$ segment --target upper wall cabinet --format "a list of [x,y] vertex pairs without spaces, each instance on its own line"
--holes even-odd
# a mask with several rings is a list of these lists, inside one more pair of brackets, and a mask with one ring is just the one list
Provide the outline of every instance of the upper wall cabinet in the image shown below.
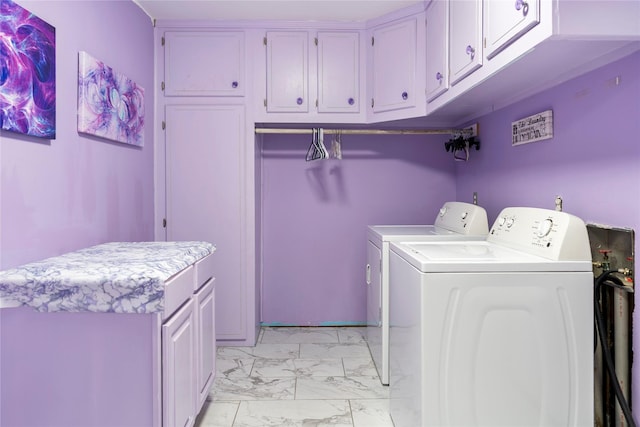
[[417,29],[418,23],[416,17],[396,23],[378,28],[373,31],[371,40],[373,63],[373,89],[371,105],[374,113],[406,108],[414,107],[419,97],[416,89],[417,35]]
[[[640,0],[604,1],[529,0],[449,0],[449,41],[450,87],[439,96],[432,95],[425,114],[438,123],[445,122],[455,126],[516,102],[634,52],[640,50],[640,27],[638,19],[640,15]],[[437,0],[432,0],[426,12],[437,5]],[[427,83],[432,77],[433,69],[427,74]]]
[[317,81],[318,98],[318,113],[341,113],[345,112],[356,113],[360,111],[360,32],[343,32],[319,31],[315,43],[317,47],[317,62],[318,66]]
[[425,101],[425,16],[423,12],[391,23],[378,26],[371,30],[370,57],[370,70],[371,110],[370,121],[392,120],[419,116],[423,114]]
[[487,59],[490,59],[511,43],[540,22],[539,0],[517,0],[513,1],[486,1],[484,5],[484,13],[485,55]]
[[267,112],[309,112],[308,53],[308,44],[309,36],[307,31],[268,31],[265,39],[266,47],[266,60],[267,72],[266,87],[267,95],[265,103]]
[[239,31],[167,31],[164,35],[164,79],[163,84],[165,96],[244,96],[246,83],[242,81],[244,76],[244,33]]
[[432,0],[426,11],[426,89],[427,101],[430,101],[445,92],[449,86],[448,57],[448,44],[449,12],[447,0]]
[[[362,38],[359,30],[288,30],[286,31],[267,31],[264,40],[266,51],[266,79],[259,74],[256,79],[257,85],[266,80],[265,95],[262,107],[258,105],[256,115],[257,121],[273,122],[349,122],[358,123],[363,121],[364,115],[361,111],[362,97],[364,90],[364,84],[361,49]],[[260,74],[260,68],[256,66],[256,73]]]
[[483,61],[482,44],[482,0],[454,0],[449,2],[449,53],[450,75],[451,85],[454,85],[467,76],[482,66]]

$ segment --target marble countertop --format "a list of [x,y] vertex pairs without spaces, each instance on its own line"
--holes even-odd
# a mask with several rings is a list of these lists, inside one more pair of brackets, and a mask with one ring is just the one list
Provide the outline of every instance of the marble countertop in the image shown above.
[[76,311],[130,313],[148,313],[159,312],[164,309],[164,283],[172,276],[215,251],[215,245],[205,242],[111,242],[83,249],[0,272],[0,299],[7,299],[18,305],[28,305],[41,312]]

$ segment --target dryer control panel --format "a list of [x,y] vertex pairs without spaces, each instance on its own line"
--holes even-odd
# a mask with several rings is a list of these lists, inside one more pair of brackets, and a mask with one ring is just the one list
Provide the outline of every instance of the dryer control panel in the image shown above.
[[461,202],[446,202],[439,211],[434,222],[434,226],[461,234],[470,235],[487,235],[488,231],[488,222],[485,209],[477,205]]
[[498,216],[491,229],[487,238],[488,241],[547,258],[553,260],[570,260],[591,261],[591,255],[586,225],[581,219],[565,212],[535,208],[523,207],[510,207],[504,209]]

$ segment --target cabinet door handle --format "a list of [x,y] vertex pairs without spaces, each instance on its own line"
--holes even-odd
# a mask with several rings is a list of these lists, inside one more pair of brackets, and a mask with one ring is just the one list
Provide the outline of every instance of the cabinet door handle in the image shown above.
[[443,75],[439,72],[437,72],[436,75],[436,80],[441,83],[442,83],[443,77]]
[[234,89],[238,87],[238,83],[237,81],[233,81],[231,85]]
[[473,60],[475,56],[475,49],[470,45],[469,44],[466,48],[466,52],[469,56],[470,55],[471,60]]
[[408,98],[408,94],[406,91],[402,93],[402,98],[403,100],[407,100]]
[[303,101],[303,98],[299,97],[296,101],[297,105],[302,105]]
[[367,264],[366,267],[366,284],[369,285],[371,284],[371,268],[370,264]]
[[354,98],[349,98],[348,100],[348,104],[350,105],[354,105],[355,101]]
[[516,0],[515,5],[515,9],[519,11],[520,10],[522,9],[523,16],[527,16],[529,8],[528,2],[525,0]]

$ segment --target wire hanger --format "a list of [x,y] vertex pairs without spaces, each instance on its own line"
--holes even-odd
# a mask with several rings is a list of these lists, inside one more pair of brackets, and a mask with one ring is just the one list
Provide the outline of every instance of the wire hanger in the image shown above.
[[310,146],[305,157],[306,161],[310,161],[326,159],[330,156],[323,142],[324,134],[323,129],[313,128],[312,131],[312,141]]
[[342,159],[341,142],[341,132],[342,131],[338,130],[333,134],[333,137],[331,145],[331,157],[340,160]]

